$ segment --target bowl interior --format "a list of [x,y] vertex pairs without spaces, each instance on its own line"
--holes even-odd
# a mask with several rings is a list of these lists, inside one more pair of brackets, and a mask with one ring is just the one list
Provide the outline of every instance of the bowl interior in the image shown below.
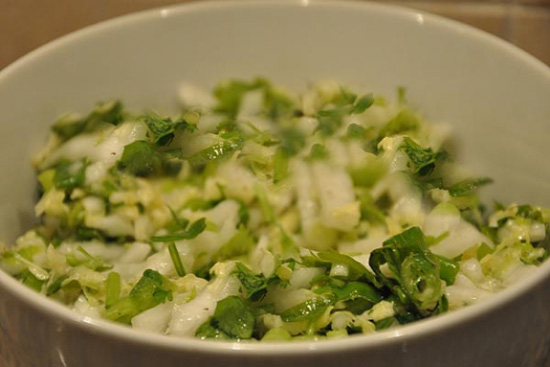
[[486,191],[487,196],[498,200],[550,205],[550,168],[542,158],[550,155],[550,145],[546,141],[550,134],[550,70],[541,63],[513,47],[493,37],[459,24],[429,15],[382,5],[335,2],[239,2],[205,3],[156,10],[128,16],[85,29],[43,47],[0,72],[0,166],[5,171],[0,180],[0,239],[10,242],[31,223],[35,184],[29,158],[43,144],[50,125],[61,114],[69,111],[86,112],[98,101],[120,98],[131,109],[153,108],[162,111],[171,111],[177,108],[177,88],[184,80],[209,89],[222,78],[249,78],[263,76],[289,88],[299,89],[316,80],[330,78],[361,89],[394,96],[399,85],[406,87],[410,103],[424,113],[429,120],[451,123],[455,130],[462,160],[480,174],[495,178],[495,185]]

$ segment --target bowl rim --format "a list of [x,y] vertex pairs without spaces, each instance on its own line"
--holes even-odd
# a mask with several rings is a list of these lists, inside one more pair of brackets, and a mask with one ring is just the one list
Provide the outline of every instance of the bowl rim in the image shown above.
[[[259,356],[276,355],[282,356],[301,355],[306,351],[323,354],[344,350],[375,348],[392,343],[404,343],[414,338],[424,337],[478,318],[518,298],[537,286],[550,277],[550,261],[546,261],[535,273],[528,276],[519,284],[514,284],[482,302],[438,316],[395,328],[366,335],[355,335],[348,338],[313,341],[279,342],[225,342],[176,337],[138,330],[111,322],[82,315],[53,300],[26,287],[0,268],[0,288],[40,312],[56,318],[84,331],[141,345],[181,351],[199,351],[217,354],[237,353],[241,355]],[[398,5],[346,0],[275,0],[259,1],[221,0],[213,1],[206,1],[178,4],[135,12],[113,18],[85,27],[54,40],[34,50],[0,70],[0,82],[15,75],[19,70],[39,60],[43,56],[59,48],[69,47],[80,39],[121,27],[160,18],[183,16],[192,13],[223,9],[275,7],[298,8],[324,8],[338,10],[350,10],[376,13],[399,18],[422,25],[426,23],[443,31],[457,33],[462,37],[470,38],[490,46],[502,49],[550,82],[550,67],[523,50],[491,34],[462,23],[423,11],[416,10]]]

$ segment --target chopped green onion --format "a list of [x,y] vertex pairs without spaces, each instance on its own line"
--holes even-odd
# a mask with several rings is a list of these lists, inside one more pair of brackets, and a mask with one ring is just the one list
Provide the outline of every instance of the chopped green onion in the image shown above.
[[113,305],[118,301],[120,297],[121,287],[121,278],[119,273],[115,272],[110,272],[107,277],[106,284],[105,290],[106,288],[105,308],[109,308]]

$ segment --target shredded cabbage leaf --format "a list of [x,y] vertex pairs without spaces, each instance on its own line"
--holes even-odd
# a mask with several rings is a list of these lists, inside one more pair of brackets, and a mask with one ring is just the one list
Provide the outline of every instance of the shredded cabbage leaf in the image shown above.
[[34,211],[41,222],[0,252],[0,267],[25,285],[81,313],[157,333],[206,339],[281,341],[324,339],[371,333],[445,313],[478,302],[531,274],[550,254],[550,210],[538,206],[496,203],[490,211],[479,198],[479,191],[491,178],[467,176],[447,150],[449,137],[445,125],[428,123],[420,113],[407,105],[404,88],[399,88],[395,101],[372,92],[358,93],[333,81],[318,82],[298,96],[262,78],[251,80],[228,80],[220,82],[210,95],[195,85],[183,84],[181,112],[174,116],[147,110],[139,115],[125,109],[121,100],[98,104],[87,116],[65,115],[53,124],[49,143],[34,161],[40,196]]

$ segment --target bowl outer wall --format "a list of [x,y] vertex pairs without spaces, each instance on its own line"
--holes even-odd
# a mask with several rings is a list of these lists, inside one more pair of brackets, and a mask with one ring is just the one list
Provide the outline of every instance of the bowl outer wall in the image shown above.
[[[407,367],[430,366],[493,366],[497,367],[548,366],[550,359],[550,323],[548,309],[550,281],[537,282],[526,297],[515,297],[487,308],[484,312],[455,312],[454,316],[419,322],[394,331],[367,336],[323,342],[261,345],[232,343],[220,343],[196,340],[181,340],[149,334],[80,317],[59,317],[59,310],[52,310],[42,302],[32,303],[19,292],[14,296],[9,289],[0,286],[0,366],[4,367],[127,366],[145,367],[156,366],[295,366],[399,366]],[[31,299],[39,295],[30,292]]]
[[[210,3],[189,5],[141,13],[82,30],[34,52],[0,73],[1,146],[0,163],[9,173],[0,178],[0,232],[3,238],[13,238],[29,225],[35,181],[27,160],[43,142],[49,125],[63,111],[88,111],[95,101],[121,97],[130,108],[176,109],[176,89],[183,79],[208,88],[224,77],[265,76],[292,88],[302,88],[306,83],[327,77],[392,96],[399,85],[407,86],[411,102],[433,119],[452,123],[461,141],[463,158],[472,166],[507,184],[498,186],[496,196],[548,204],[549,169],[539,157],[550,154],[548,144],[550,107],[541,100],[550,95],[550,74],[548,68],[517,49],[471,28],[421,13],[373,4],[288,2],[270,3]],[[437,328],[437,322],[412,326],[387,336],[342,342],[303,345],[309,352],[302,355],[280,346],[253,349],[236,346],[219,348],[189,340],[178,347],[167,341],[165,347],[106,332],[105,327],[48,311],[41,300],[21,296],[25,291],[14,285],[1,272],[0,301],[1,356],[7,361],[11,354],[20,366],[75,365],[149,365],[186,360],[186,365],[209,365],[223,359],[224,364],[255,365],[261,358],[264,364],[334,365],[338,362],[368,361],[374,365],[385,365],[391,361],[403,365],[492,365],[532,365],[534,359],[544,355],[548,321],[543,312],[537,312],[547,301],[540,282],[525,296],[501,297],[506,305],[494,304],[493,313],[470,312],[464,323],[453,323],[447,328]],[[417,338],[404,330],[419,330]]]

